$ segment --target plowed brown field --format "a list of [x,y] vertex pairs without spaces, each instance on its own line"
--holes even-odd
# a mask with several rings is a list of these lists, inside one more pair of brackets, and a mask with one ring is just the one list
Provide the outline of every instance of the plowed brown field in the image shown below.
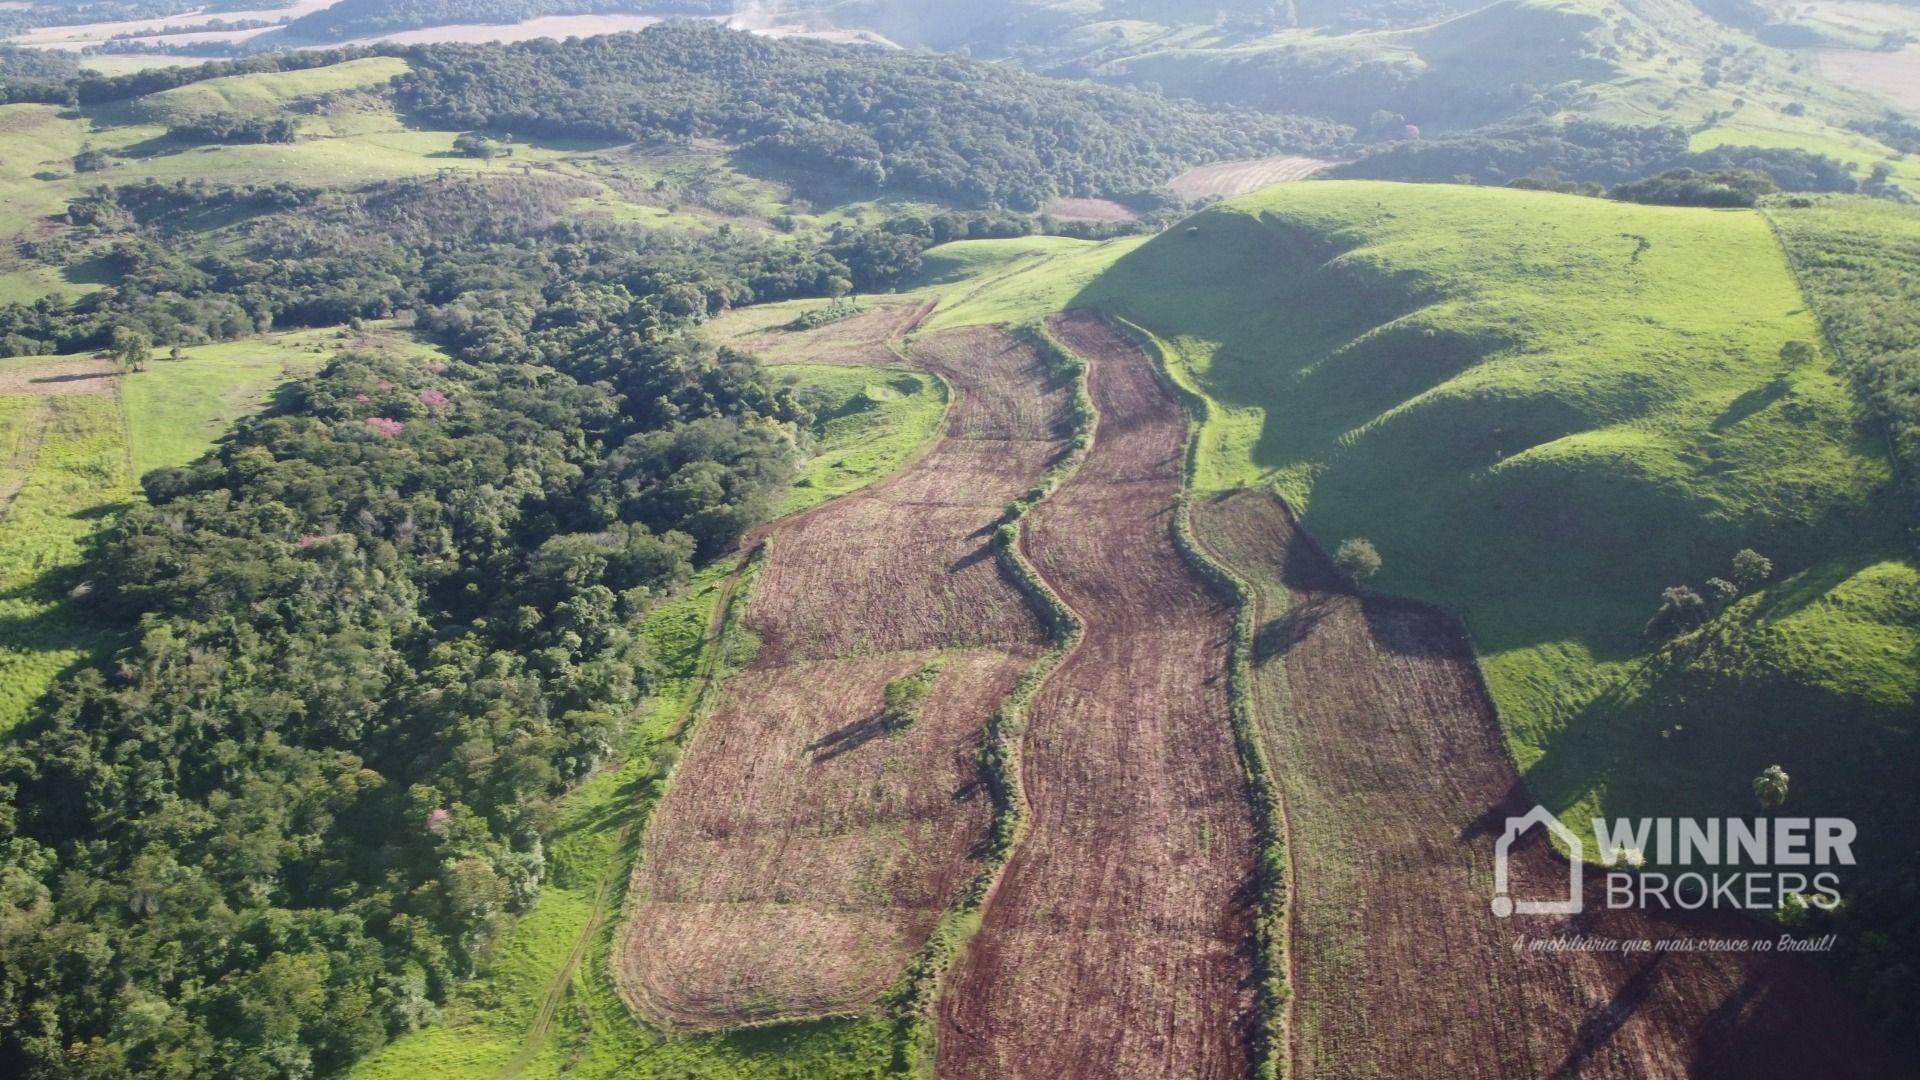
[[[1588,874],[1586,915],[1492,917],[1492,854],[1506,817],[1529,809],[1462,631],[1453,618],[1421,605],[1351,594],[1277,499],[1245,492],[1195,505],[1200,541],[1254,584],[1257,600],[1254,685],[1272,760],[1286,794],[1294,872],[1294,1076],[1884,1076],[1888,1064],[1818,971],[1792,957],[1715,954],[1522,953],[1521,939],[1567,934],[1624,939],[1766,937],[1762,927],[1735,916],[1655,918],[1637,913],[1595,911],[1602,876]],[[1516,880],[1565,886],[1567,867],[1537,828],[1514,853]]]
[[1276,184],[1302,180],[1327,167],[1330,162],[1308,157],[1283,155],[1257,159],[1214,163],[1189,170],[1170,182],[1169,187],[1179,197],[1190,200],[1211,197],[1230,198]]
[[771,364],[796,362],[863,365],[886,365],[900,362],[893,345],[913,330],[931,311],[936,301],[917,303],[893,303],[876,306],[861,314],[811,330],[790,330],[780,326],[729,339],[724,343],[748,352]]
[[[978,865],[976,848],[986,832],[991,806],[975,764],[982,730],[998,703],[1047,646],[1046,634],[1016,587],[1002,573],[988,543],[1005,504],[1036,482],[1065,446],[1068,387],[1048,387],[1044,363],[1030,348],[995,330],[969,330],[929,338],[916,348],[916,361],[946,377],[958,392],[942,441],[897,478],[778,525],[745,619],[764,644],[753,665],[729,683],[714,714],[702,721],[648,834],[631,889],[631,914],[617,941],[615,967],[623,995],[642,1017],[672,1031],[858,1010],[894,981]],[[878,725],[885,686],[943,654],[947,662],[917,723],[890,735]]]
[[1180,484],[1186,417],[1162,392],[1145,357],[1092,316],[1070,314],[1052,323],[1058,339],[1091,362],[1090,391],[1101,414],[1090,453],[1076,474],[1030,515],[1025,547],[1028,558],[1086,623],[1085,637],[1033,700],[1025,749],[1024,786],[1031,805],[1031,830],[1010,862],[941,1000],[938,1070],[948,1077],[1238,1077],[1247,1074],[1252,998],[1250,957],[1252,825],[1230,729],[1225,687],[1231,614],[1190,570],[1171,540],[1171,513]]

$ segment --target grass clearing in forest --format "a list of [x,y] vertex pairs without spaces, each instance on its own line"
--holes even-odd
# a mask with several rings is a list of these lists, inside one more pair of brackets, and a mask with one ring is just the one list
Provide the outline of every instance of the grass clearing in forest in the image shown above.
[[76,357],[0,358],[0,497],[12,491],[0,514],[0,734],[22,722],[59,673],[120,641],[112,619],[90,608],[87,595],[70,595],[81,582],[71,578],[92,536],[139,496],[138,478],[150,469],[187,464],[202,454],[239,418],[268,404],[272,388],[285,380],[315,369],[341,348],[428,348],[385,332],[350,334],[326,329],[187,348],[178,362],[158,355],[143,373],[104,374],[107,365]]

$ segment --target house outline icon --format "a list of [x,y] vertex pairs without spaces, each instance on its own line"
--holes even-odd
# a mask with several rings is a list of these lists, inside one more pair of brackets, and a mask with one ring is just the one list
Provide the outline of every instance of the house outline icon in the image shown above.
[[[1583,909],[1583,845],[1578,836],[1545,807],[1537,805],[1524,816],[1507,818],[1504,833],[1496,844],[1494,891],[1491,907],[1495,917],[1505,918],[1515,914],[1579,914]],[[1516,839],[1537,825],[1543,825],[1563,842],[1569,852],[1568,863],[1569,899],[1562,901],[1515,900],[1509,893],[1509,850]]]

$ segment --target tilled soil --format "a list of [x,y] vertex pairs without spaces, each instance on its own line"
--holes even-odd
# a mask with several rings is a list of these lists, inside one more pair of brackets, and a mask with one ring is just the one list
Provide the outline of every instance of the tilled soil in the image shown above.
[[928,316],[936,301],[896,302],[876,305],[860,314],[810,330],[795,330],[779,327],[744,335],[724,342],[755,355],[769,363],[809,363],[884,366],[901,362],[894,345]]
[[[1532,808],[1505,748],[1467,640],[1456,619],[1423,605],[1352,594],[1275,497],[1249,491],[1195,506],[1201,540],[1257,587],[1260,605],[1254,678],[1271,757],[1285,792],[1294,872],[1294,1076],[1885,1076],[1887,1066],[1855,1015],[1813,965],[1786,955],[1541,953],[1525,951],[1525,941],[1562,935],[1642,940],[1779,936],[1738,915],[1663,917],[1600,910],[1604,875],[1587,872],[1585,915],[1494,917],[1491,911],[1494,848],[1507,818]],[[1565,895],[1568,867],[1536,827],[1511,855],[1517,895]]]
[[946,1077],[1234,1077],[1247,1075],[1252,1002],[1251,921],[1252,824],[1230,731],[1225,675],[1232,614],[1189,568],[1170,537],[1171,515],[1180,484],[1186,417],[1160,388],[1145,357],[1092,316],[1068,314],[1053,321],[1056,336],[1091,363],[1090,389],[1101,416],[1089,456],[1076,474],[1030,516],[1027,557],[1086,623],[1086,639],[1045,684],[1033,702],[1024,750],[1024,786],[1032,807],[1031,827],[985,909],[982,927],[957,963],[941,1002],[938,1072]]
[[1276,184],[1302,180],[1329,166],[1331,162],[1300,156],[1281,155],[1266,158],[1215,163],[1194,168],[1171,181],[1169,187],[1176,195],[1189,200],[1210,197],[1230,198]]
[[[1039,620],[989,550],[992,532],[1007,502],[1034,484],[1064,450],[1069,387],[1052,386],[1034,350],[997,331],[973,330],[929,337],[916,348],[916,361],[944,376],[957,391],[942,440],[899,477],[776,526],[745,620],[763,643],[754,664],[730,681],[714,714],[701,722],[647,836],[631,889],[631,913],[618,941],[615,968],[624,996],[643,1018],[671,1031],[847,1011],[867,1005],[896,978],[978,866],[978,848],[990,821],[990,802],[976,764],[982,730],[999,703],[1048,644]],[[920,718],[903,732],[887,733],[879,724],[885,686],[944,654],[946,661]]]

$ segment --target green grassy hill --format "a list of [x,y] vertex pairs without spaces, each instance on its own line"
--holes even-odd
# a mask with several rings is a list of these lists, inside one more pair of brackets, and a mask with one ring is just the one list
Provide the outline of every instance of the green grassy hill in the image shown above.
[[[1514,190],[1356,183],[1284,186],[1216,207],[1120,258],[1073,301],[1122,313],[1164,339],[1182,374],[1220,406],[1202,439],[1196,481],[1203,490],[1270,483],[1290,499],[1324,541],[1367,535],[1386,558],[1381,588],[1446,604],[1469,618],[1515,757],[1543,801],[1568,815],[1750,811],[1749,778],[1775,760],[1794,773],[1799,807],[1881,819],[1876,846],[1911,838],[1911,814],[1888,805],[1912,778],[1911,707],[1920,689],[1920,579],[1903,553],[1884,442],[1855,428],[1855,404],[1761,214],[1653,207]],[[1664,587],[1727,575],[1730,556],[1747,546],[1775,560],[1775,583],[1718,618],[1698,640],[1655,660],[1640,637]]]
[[236,75],[194,83],[137,99],[137,111],[159,122],[176,122],[212,114],[274,117],[304,105],[313,106],[326,96],[348,91],[379,88],[410,69],[407,62],[397,57],[371,57],[337,64],[299,70]]
[[[1859,180],[1884,163],[1897,183],[1920,185],[1920,167],[1888,145],[1849,126],[1882,113],[1880,102],[1822,79],[1806,59],[1713,19],[1688,0],[1630,0],[1621,4],[1583,0],[1498,0],[1464,13],[1419,27],[1339,33],[1307,28],[1229,40],[1216,33],[1109,46],[1095,73],[1119,81],[1157,84],[1178,95],[1336,117],[1377,135],[1399,135],[1401,122],[1415,124],[1427,135],[1504,121],[1550,122],[1582,117],[1623,125],[1682,124],[1690,130],[1694,152],[1726,146],[1803,150],[1852,164]],[[1383,127],[1375,114],[1393,117]]]

